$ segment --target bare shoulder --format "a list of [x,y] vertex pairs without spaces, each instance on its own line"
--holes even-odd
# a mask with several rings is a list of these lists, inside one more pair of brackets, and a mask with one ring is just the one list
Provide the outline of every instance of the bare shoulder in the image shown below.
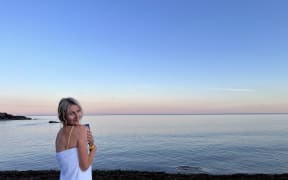
[[78,131],[85,132],[87,131],[86,127],[82,125],[77,125],[76,128]]
[[77,134],[81,137],[84,137],[82,136],[86,137],[87,131],[86,127],[82,125],[79,125],[78,127],[77,125],[75,129]]

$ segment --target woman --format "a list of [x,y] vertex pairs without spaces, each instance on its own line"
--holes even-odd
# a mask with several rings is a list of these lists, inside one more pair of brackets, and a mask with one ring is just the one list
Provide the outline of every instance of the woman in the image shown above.
[[86,126],[80,125],[80,121],[83,115],[82,108],[78,101],[72,98],[64,98],[59,102],[58,111],[58,119],[62,122],[63,126],[59,131],[57,135],[55,144],[56,146],[56,158],[60,167],[60,180],[92,180],[92,170],[91,165],[93,162],[96,150],[96,147],[94,143],[94,139],[90,131]]

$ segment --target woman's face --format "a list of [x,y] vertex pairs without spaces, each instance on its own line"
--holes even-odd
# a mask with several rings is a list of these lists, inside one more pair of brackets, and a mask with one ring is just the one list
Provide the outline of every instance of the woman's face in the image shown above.
[[70,124],[76,125],[80,124],[80,120],[82,116],[82,112],[79,106],[75,105],[71,105],[68,109],[66,116],[66,119],[69,125]]

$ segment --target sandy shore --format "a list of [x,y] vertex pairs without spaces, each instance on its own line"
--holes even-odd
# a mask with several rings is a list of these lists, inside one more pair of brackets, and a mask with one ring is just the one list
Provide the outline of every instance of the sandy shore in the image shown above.
[[[179,174],[171,174],[159,172],[150,172],[128,171],[122,171],[118,170],[112,171],[103,171],[93,170],[93,179],[96,180],[163,180],[161,179],[168,180],[215,180],[256,180],[288,180],[288,174],[277,174],[273,175],[267,174],[252,174],[254,175],[246,174],[220,175],[196,174],[187,175]],[[50,170],[52,171],[0,171],[0,180],[59,180],[59,171]]]

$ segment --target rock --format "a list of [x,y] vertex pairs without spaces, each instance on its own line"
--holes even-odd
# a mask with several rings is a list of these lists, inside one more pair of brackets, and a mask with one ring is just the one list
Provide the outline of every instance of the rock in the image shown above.
[[19,115],[15,116],[7,113],[1,113],[0,111],[0,120],[30,120],[33,118],[22,116],[17,116]]
[[[201,174],[176,174],[161,172],[130,171],[116,170],[94,170],[93,168],[92,175],[92,179],[103,180],[132,180],[130,179],[144,180],[153,179],[158,180],[162,179],[169,180],[193,180],[191,179],[200,180],[281,180],[288,179],[288,173],[280,174],[229,174],[225,175]],[[40,179],[59,180],[60,172],[55,170],[43,170],[35,171],[37,170],[17,171],[4,171],[0,170],[0,179],[7,180],[36,180]]]
[[55,121],[50,121],[47,123],[59,123],[61,122]]

